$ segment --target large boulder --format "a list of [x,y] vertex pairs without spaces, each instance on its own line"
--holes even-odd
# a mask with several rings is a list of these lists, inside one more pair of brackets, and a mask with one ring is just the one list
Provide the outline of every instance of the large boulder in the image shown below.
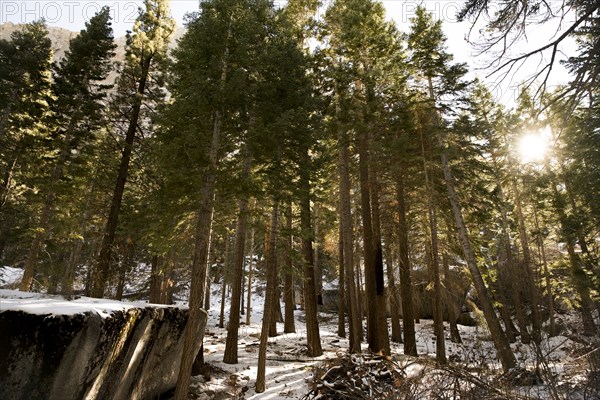
[[[6,400],[37,399],[59,400],[94,399],[154,399],[175,386],[183,348],[183,334],[189,310],[175,307],[147,305],[135,305],[96,299],[80,299],[75,302],[68,302],[59,298],[37,298],[15,299],[14,291],[0,291],[0,399]],[[203,318],[199,331],[203,333],[207,316],[203,313]],[[198,350],[202,340],[201,333],[197,343]]]

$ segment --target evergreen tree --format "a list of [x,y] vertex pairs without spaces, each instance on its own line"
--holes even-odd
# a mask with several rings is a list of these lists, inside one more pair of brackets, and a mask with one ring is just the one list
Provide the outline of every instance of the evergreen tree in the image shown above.
[[[442,117],[444,112],[453,111],[441,100],[452,98],[455,102],[464,86],[461,79],[465,72],[465,66],[458,64],[450,64],[452,56],[445,51],[445,38],[442,32],[440,21],[434,22],[431,16],[423,7],[419,7],[415,17],[412,22],[411,32],[409,36],[409,48],[412,52],[412,62],[425,79],[426,91],[432,106],[433,132],[433,141],[441,147],[441,164],[450,202],[454,215],[464,255],[482,306],[483,312],[504,370],[508,370],[516,366],[516,360],[496,315],[486,286],[481,275],[467,228],[462,208],[456,189],[455,179],[452,174],[448,154],[443,147],[446,141],[442,134],[444,127]],[[438,322],[437,339],[443,336]],[[438,321],[441,306],[438,301]]]
[[[145,9],[141,11],[134,25],[133,34],[128,36],[125,65],[118,83],[119,93],[125,97],[124,114],[124,123],[126,127],[125,138],[123,145],[121,160],[100,249],[93,273],[91,296],[96,297],[103,297],[110,272],[111,254],[128,173],[135,140],[141,119],[142,106],[147,102],[150,88],[156,79],[160,77],[162,65],[166,56],[168,41],[174,30],[174,23],[169,14],[168,0],[145,0]],[[160,92],[160,87],[153,89]]]
[[94,145],[93,133],[98,130],[104,119],[102,113],[105,107],[104,100],[108,86],[102,84],[112,68],[111,59],[113,55],[114,46],[108,6],[104,8],[86,23],[86,28],[71,40],[69,49],[55,69],[53,90],[55,97],[50,106],[53,111],[53,132],[50,152],[55,156],[50,166],[51,172],[41,193],[45,196],[37,224],[33,241],[30,248],[20,289],[27,292],[31,285],[37,265],[38,254],[48,230],[54,213],[53,209],[56,197],[67,188],[61,187],[66,168],[74,169],[71,164],[76,164],[79,160],[73,160],[73,155],[77,154],[79,158],[84,157],[78,153],[89,153],[89,147]]
[[[0,40],[0,223],[0,260],[7,245],[24,234],[29,225],[26,221],[31,201],[30,197],[36,190],[36,174],[43,166],[49,132],[47,128],[50,124],[51,111],[49,105],[52,100],[51,79],[52,46],[44,20],[25,25],[23,29],[13,32],[10,41]],[[14,191],[17,186],[23,190]]]

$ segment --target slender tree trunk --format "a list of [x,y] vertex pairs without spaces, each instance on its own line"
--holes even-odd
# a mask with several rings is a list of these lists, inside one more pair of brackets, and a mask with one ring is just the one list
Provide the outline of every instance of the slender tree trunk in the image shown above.
[[250,325],[251,321],[252,299],[252,285],[253,275],[254,253],[254,237],[255,233],[254,229],[251,229],[249,248],[249,254],[250,258],[249,262],[248,281],[247,285],[246,318],[246,325]]
[[411,268],[409,258],[408,235],[407,212],[405,200],[404,169],[399,170],[396,179],[397,210],[398,218],[398,247],[399,251],[400,283],[404,339],[404,354],[413,356],[417,356],[414,310],[413,306],[412,285]]
[[319,254],[320,248],[319,225],[319,211],[318,204],[315,203],[314,206],[313,216],[314,222],[314,257],[313,259],[315,275],[315,288],[317,300],[317,305],[323,305],[323,280]]
[[446,151],[441,152],[442,166],[450,203],[453,211],[459,237],[464,254],[482,309],[485,318],[500,361],[505,372],[517,366],[516,358],[513,353],[508,340],[502,329],[493,307],[488,291],[478,267],[474,252],[472,248],[460,205],[454,186],[454,181],[450,169]]
[[276,247],[278,232],[278,216],[279,200],[275,197],[273,200],[273,204],[268,245],[268,251],[266,259],[266,277],[267,281],[262,325],[260,338],[257,374],[255,390],[258,394],[266,391],[266,359],[270,319],[274,318],[273,306],[276,294]]
[[230,258],[231,260],[230,249],[231,236],[228,230],[225,239],[225,255],[223,264],[222,268],[221,281],[221,295],[219,323],[218,326],[220,328],[224,328],[224,322],[225,306],[227,286],[227,282],[231,263]]
[[278,271],[276,271],[277,274],[275,278],[276,285],[275,294],[272,307],[273,316],[270,320],[269,331],[269,337],[274,337],[278,336],[277,329],[277,321],[278,323],[281,317],[282,321],[281,305],[280,300],[280,290],[279,285],[280,287],[279,277]]
[[310,176],[311,162],[308,148],[302,152],[302,158],[301,163],[303,167],[300,173],[300,218],[302,237],[303,269],[304,284],[303,286],[307,335],[308,356],[312,357],[317,357],[322,355],[322,351],[319,328],[314,265],[313,254],[313,230],[311,226],[311,208],[310,201],[311,197]]
[[[446,292],[446,301],[450,330],[450,340],[454,343],[462,343],[462,341],[457,323],[458,315],[457,311],[460,312],[460,305],[456,307],[456,300],[453,301],[452,297],[453,295],[451,289],[450,272],[448,255],[447,251],[443,251],[442,261],[444,272],[444,284]],[[450,234],[448,231],[448,242],[450,239]]]
[[550,327],[549,328],[550,336],[554,336],[556,332],[555,315],[555,307],[552,288],[551,283],[551,279],[549,271],[548,266],[543,239],[541,232],[537,211],[536,207],[534,205],[534,215],[535,227],[538,233],[537,241],[537,245],[541,263],[543,268],[544,274],[545,283],[548,299],[548,303]]
[[359,177],[361,200],[361,210],[363,233],[363,241],[365,280],[365,289],[367,301],[367,340],[370,350],[375,353],[385,350],[384,344],[380,343],[379,324],[379,312],[377,300],[376,253],[374,247],[374,238],[372,222],[372,214],[370,190],[369,173],[368,136],[364,127],[358,134],[359,172]]
[[391,331],[391,341],[398,343],[402,343],[402,333],[400,323],[400,302],[399,291],[396,282],[396,278],[393,264],[394,256],[391,244],[392,243],[391,234],[386,236],[385,247],[387,273],[389,294],[388,296],[390,305]]
[[[127,272],[131,270],[133,267],[135,251],[135,245],[132,239],[128,238],[125,244],[125,254],[124,259],[120,266],[116,291],[115,299],[119,301],[123,299],[126,276]],[[151,304],[154,301],[150,300]]]
[[[521,288],[522,280],[518,278],[520,274],[513,256],[508,218],[508,212],[503,193],[502,187],[498,185],[498,197],[501,204],[501,221],[504,252],[506,259],[508,274],[503,274],[508,278],[509,294],[512,298],[512,302],[515,310],[515,314],[519,328],[522,343],[526,344],[530,344],[530,337],[527,326],[527,322],[523,308],[521,297]],[[502,310],[506,313],[502,316],[505,321],[510,318],[507,310]],[[512,330],[507,324],[506,329],[507,333]],[[507,338],[512,342],[511,337]]]
[[389,333],[387,323],[387,307],[386,294],[384,280],[383,253],[381,234],[380,209],[379,202],[379,194],[380,190],[377,177],[378,171],[372,167],[369,182],[369,187],[372,204],[373,247],[375,255],[375,265],[376,301],[378,313],[378,341],[380,348],[384,354],[389,355],[390,353]]
[[[339,265],[338,280],[338,322],[337,335],[342,338],[346,338],[345,319],[346,310],[345,281],[344,258],[344,247],[342,227],[340,222],[339,227],[338,252]],[[338,210],[338,213],[341,214],[341,211]]]
[[434,289],[434,302],[433,306],[434,318],[434,330],[436,338],[436,360],[441,364],[447,364],[447,361],[445,349],[445,341],[443,320],[442,291],[441,287],[438,238],[437,217],[437,211],[434,205],[430,210],[430,219],[431,241],[433,277]]
[[97,179],[100,167],[98,163],[96,167],[85,198],[84,207],[84,212],[79,222],[79,232],[82,237],[77,239],[71,251],[68,263],[65,272],[62,287],[62,293],[69,301],[73,295],[73,287],[76,269],[80,259],[87,232],[92,211],[91,202],[92,202],[96,186]]
[[214,195],[216,175],[217,158],[221,129],[221,115],[219,111],[215,111],[213,118],[213,133],[209,153],[209,158],[211,162],[211,168],[205,176],[203,186],[200,191],[200,203],[197,213],[195,236],[195,241],[189,304],[190,310],[184,333],[184,343],[181,366],[178,377],[174,400],[187,400],[191,369],[199,349],[196,345],[201,326],[200,322],[202,317],[202,305],[205,295],[205,291],[210,292],[207,288],[207,266],[211,235],[214,205]]
[[152,57],[145,57],[142,62],[142,67],[141,74],[134,102],[129,120],[129,125],[127,131],[117,178],[111,202],[110,209],[104,232],[100,250],[92,276],[92,280],[91,297],[103,298],[110,272],[110,265],[112,249],[116,232],[121,205],[128,174],[130,161],[132,153],[142,105],[146,89],[146,85]]
[[512,182],[515,199],[516,213],[519,232],[519,237],[523,253],[526,277],[529,289],[531,305],[532,325],[532,333],[534,341],[539,345],[541,340],[541,318],[539,310],[539,290],[534,263],[531,254],[529,243],[529,238],[525,224],[521,196],[516,180],[513,178]]
[[163,273],[161,272],[160,259],[159,255],[153,255],[151,262],[151,274],[150,285],[149,302],[157,305],[160,301],[161,295],[161,290],[163,277]]
[[284,333],[295,333],[295,322],[294,313],[295,309],[294,288],[293,246],[292,223],[293,216],[292,213],[292,205],[290,201],[287,207],[286,224],[286,238],[287,242],[285,258],[284,285],[285,316],[284,321]]
[[[569,219],[565,211],[565,202],[558,190],[557,185],[553,183],[552,188],[555,200],[558,217],[565,239],[568,253],[571,265],[571,273],[574,285],[576,290],[580,296],[582,320],[584,328],[584,334],[591,337],[597,333],[597,329],[592,315],[593,305],[590,293],[590,289],[588,279],[581,264],[581,260],[575,252],[575,244],[576,240],[575,236],[568,227]],[[551,171],[549,165],[546,164],[547,173]]]
[[436,361],[441,364],[446,364],[447,360],[445,352],[445,342],[443,322],[441,285],[440,278],[438,235],[437,216],[437,210],[435,198],[435,193],[431,179],[428,159],[425,148],[426,148],[425,139],[421,130],[421,153],[423,161],[423,167],[425,178],[425,189],[427,193],[428,203],[428,215],[430,239],[430,258],[429,258],[432,275],[434,289],[433,304],[434,333],[436,338]]
[[172,251],[170,251],[164,261],[164,277],[162,283],[161,291],[160,304],[172,304],[172,295],[174,282],[173,280],[174,276],[173,273],[174,267],[173,256]]
[[70,136],[66,136],[65,141],[67,148],[61,149],[59,157],[51,175],[49,184],[35,234],[29,250],[27,260],[25,264],[24,274],[20,286],[20,290],[26,292],[30,290],[37,267],[38,257],[44,241],[46,237],[53,211],[52,209],[56,195],[57,185],[63,174],[63,165],[67,162],[70,152],[68,145],[70,141]]
[[361,353],[362,322],[359,307],[357,289],[354,270],[353,228],[352,221],[350,191],[349,156],[347,135],[343,132],[342,128],[338,127],[338,165],[340,200],[340,238],[343,250],[341,253],[343,257],[341,268],[345,270],[345,281],[348,307],[349,333],[349,353]]
[[[244,269],[246,237],[248,214],[248,208],[249,200],[247,195],[243,194],[239,201],[239,210],[236,229],[234,255],[232,269],[233,269],[231,302],[226,343],[224,354],[223,363],[234,364],[238,362],[238,334],[240,319],[240,301],[242,289],[242,278]],[[242,174],[243,180],[248,182],[250,178],[252,156],[247,144],[246,147],[246,152]]]

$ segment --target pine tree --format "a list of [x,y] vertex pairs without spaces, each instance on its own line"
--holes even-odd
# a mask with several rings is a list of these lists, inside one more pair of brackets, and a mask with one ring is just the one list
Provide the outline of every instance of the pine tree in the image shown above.
[[[49,104],[52,100],[51,79],[52,46],[45,23],[42,20],[25,25],[22,29],[12,33],[10,41],[0,40],[0,210],[0,258],[2,258],[6,245],[25,234],[28,225],[22,226],[23,217],[31,212],[29,208],[30,201],[26,197],[37,183],[35,177],[39,169],[43,169],[44,158],[47,153],[46,148],[49,132],[47,128],[50,122],[51,112]],[[18,186],[29,189],[16,192],[12,189]]]
[[53,111],[53,140],[51,144],[53,153],[56,154],[50,168],[52,171],[44,189],[45,197],[38,221],[34,238],[30,248],[20,289],[25,292],[29,290],[36,270],[38,255],[47,232],[54,213],[53,208],[66,169],[73,163],[72,156],[88,149],[93,139],[93,132],[98,130],[103,119],[104,100],[108,86],[102,84],[112,68],[111,59],[113,55],[114,46],[108,6],[92,17],[78,36],[71,40],[69,49],[55,70],[53,91],[56,99],[50,104]]
[[[169,0],[145,0],[145,9],[141,11],[134,25],[133,35],[128,36],[125,65],[118,83],[120,92],[126,96],[126,131],[118,173],[112,197],[101,246],[93,273],[91,296],[96,297],[103,297],[110,272],[110,265],[112,248],[118,223],[119,214],[129,170],[130,162],[141,116],[142,106],[148,98],[148,90],[161,71],[161,66],[166,56],[168,41],[174,30],[174,22],[169,14]],[[161,88],[155,88],[159,93]]]
[[[434,133],[434,140],[441,148],[441,164],[450,203],[452,208],[465,258],[480,300],[482,304],[483,312],[504,370],[508,370],[516,366],[516,360],[496,315],[487,289],[478,266],[472,244],[470,240],[464,216],[456,190],[456,185],[450,167],[448,152],[444,149],[445,139],[442,135],[443,123],[441,119],[440,111],[449,110],[441,101],[444,95],[451,95],[458,96],[464,85],[460,80],[465,73],[465,66],[458,64],[451,65],[452,57],[445,50],[445,38],[442,32],[441,21],[433,22],[432,17],[423,7],[419,7],[413,20],[409,37],[409,47],[412,52],[412,62],[425,79],[426,92],[433,107],[432,114]],[[440,318],[441,305],[439,300],[437,304],[438,322],[438,343],[443,337]]]

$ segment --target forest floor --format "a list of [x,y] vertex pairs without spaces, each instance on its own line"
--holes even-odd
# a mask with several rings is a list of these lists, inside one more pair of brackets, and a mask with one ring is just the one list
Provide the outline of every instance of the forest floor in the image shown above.
[[[518,341],[512,345],[520,369],[509,375],[502,372],[487,330],[480,327],[459,325],[462,345],[446,340],[446,352],[450,363],[447,367],[435,364],[435,342],[432,320],[421,320],[416,326],[418,357],[404,356],[402,343],[391,343],[391,357],[371,356],[363,342],[363,355],[347,355],[348,340],[337,336],[337,313],[319,312],[319,323],[323,352],[322,356],[313,359],[307,356],[304,311],[295,310],[296,333],[283,333],[283,324],[278,323],[278,336],[269,339],[266,376],[267,390],[257,394],[254,389],[257,371],[259,338],[264,302],[259,289],[252,297],[251,323],[240,325],[238,345],[238,363],[234,365],[222,363],[227,330],[219,327],[221,300],[221,285],[211,286],[211,303],[204,342],[205,373],[193,377],[189,397],[193,400],[224,399],[352,399],[356,398],[373,399],[385,398],[402,399],[523,399],[582,400],[600,399],[600,337],[584,337],[579,334],[582,330],[579,316],[573,312],[557,315],[557,325],[561,327],[561,334],[551,337],[545,334],[540,346],[525,345]],[[0,269],[0,288],[13,286],[20,278],[22,270],[4,267]],[[227,322],[229,301],[225,301],[224,326]],[[85,298],[79,298],[76,303],[85,302]]]
[[[398,388],[392,399],[555,399],[600,399],[600,338],[586,338],[578,335],[580,320],[574,313],[558,315],[559,325],[563,327],[562,335],[550,337],[546,335],[539,346],[525,345],[518,341],[512,345],[521,369],[511,376],[503,375],[487,330],[477,327],[458,325],[463,344],[446,341],[446,351],[451,366],[439,367],[435,362],[435,340],[432,320],[422,320],[415,325],[419,358],[404,356],[402,343],[391,343],[391,355],[385,365],[368,355],[367,345],[363,343],[364,356],[353,356],[348,367],[348,340],[337,336],[337,313],[319,312],[319,323],[324,355],[310,359],[306,353],[306,334],[303,310],[295,310],[296,333],[283,333],[283,324],[278,323],[278,336],[269,339],[267,358],[267,391],[256,394],[254,387],[257,372],[259,339],[264,298],[254,294],[252,302],[251,325],[240,325],[238,347],[239,363],[231,366],[222,362],[227,330],[219,327],[221,287],[213,284],[211,305],[204,343],[204,355],[208,373],[194,377],[190,393],[190,399],[312,399],[321,394],[323,398],[357,398],[357,394],[349,394],[337,384],[324,378],[328,371],[344,365],[350,375],[358,376],[370,386],[387,384],[376,380],[385,374],[379,371],[372,376],[366,376],[365,370],[393,368],[403,377],[403,382],[390,382]],[[365,393],[365,398],[380,398],[376,393]],[[225,327],[227,322],[229,304],[225,302]],[[316,391],[316,387],[328,389]]]

